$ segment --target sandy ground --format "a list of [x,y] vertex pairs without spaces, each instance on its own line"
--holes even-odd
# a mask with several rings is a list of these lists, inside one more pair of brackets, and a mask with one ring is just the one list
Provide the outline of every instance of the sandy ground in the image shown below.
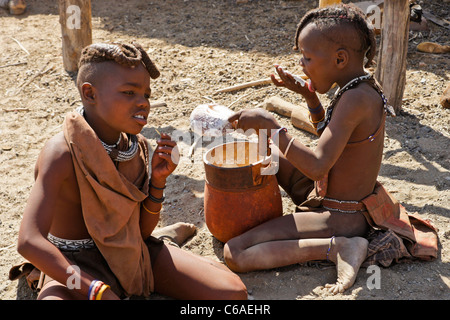
[[[205,95],[235,110],[255,107],[271,96],[278,96],[304,107],[304,101],[293,93],[268,85],[211,96],[217,89],[266,77],[272,73],[274,63],[281,63],[296,73],[298,57],[291,49],[296,25],[305,12],[317,5],[317,1],[249,1],[245,4],[236,4],[235,0],[219,1],[186,0],[148,1],[139,0],[121,1],[96,0],[92,4],[93,41],[104,42],[138,40],[149,52],[161,70],[162,76],[152,83],[153,100],[165,101],[168,106],[153,110],[143,133],[154,145],[157,134],[154,128],[169,133],[180,130],[189,136],[189,115],[197,105],[209,102]],[[418,52],[415,46],[421,41],[433,41],[448,45],[450,40],[448,30],[429,22],[430,31],[410,33],[406,86],[402,113],[397,117],[387,119],[384,157],[379,179],[410,212],[418,212],[421,217],[428,219],[439,229],[439,257],[433,262],[408,262],[381,269],[380,289],[369,290],[371,272],[361,268],[355,285],[343,294],[331,296],[319,287],[336,279],[335,268],[324,269],[299,265],[241,275],[253,299],[320,299],[354,300],[359,299],[450,299],[450,159],[450,110],[439,105],[439,99],[449,79],[449,54],[430,54]],[[80,102],[74,81],[77,76],[64,71],[61,56],[61,36],[57,2],[29,0],[27,12],[21,16],[12,16],[0,9],[0,66],[23,63],[0,68],[0,299],[30,299],[34,297],[21,281],[8,281],[9,266],[23,261],[15,249],[21,217],[33,182],[33,168],[39,152],[46,140],[59,131],[65,114],[75,108]],[[193,163],[184,157],[174,174],[169,178],[161,227],[182,220],[198,226],[198,233],[184,245],[183,249],[218,260],[223,260],[223,245],[210,234],[203,220],[204,168],[201,159],[204,148],[198,148]],[[289,119],[276,115],[280,122],[295,136],[307,145],[314,146],[316,137],[292,127]],[[424,2],[423,8],[442,18],[448,19],[449,5],[438,0]],[[289,214],[295,208],[283,192],[284,213]],[[179,145],[185,156],[192,141],[181,141]],[[323,94],[322,99],[326,103],[329,97]]]

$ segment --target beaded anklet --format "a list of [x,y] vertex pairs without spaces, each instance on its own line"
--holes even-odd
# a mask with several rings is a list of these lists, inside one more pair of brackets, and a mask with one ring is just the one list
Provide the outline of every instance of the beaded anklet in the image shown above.
[[327,252],[326,256],[326,260],[329,261],[329,254],[331,250],[332,246],[333,238],[334,240],[335,236],[332,236],[330,242]]

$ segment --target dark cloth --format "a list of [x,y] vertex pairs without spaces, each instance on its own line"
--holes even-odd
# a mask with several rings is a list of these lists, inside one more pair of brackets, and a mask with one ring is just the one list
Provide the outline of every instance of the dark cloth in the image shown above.
[[[429,221],[420,218],[415,214],[407,213],[405,209],[378,181],[373,193],[361,200],[366,209],[362,212],[371,228],[371,232],[366,236],[369,241],[368,255],[363,265],[378,264],[388,267],[393,261],[397,262],[403,258],[407,259],[414,258],[425,260],[432,260],[437,257],[438,247],[438,239],[436,230]],[[288,194],[296,205],[296,212],[315,211],[321,212],[328,211],[322,206],[323,198],[326,194],[327,178],[315,183],[297,170],[291,170],[288,175],[277,175],[278,183]]]
[[[126,298],[128,295],[122,287],[119,281],[109,267],[107,262],[102,255],[98,248],[94,247],[94,248],[74,250],[61,250],[62,254],[74,265],[78,266],[83,271],[94,277],[95,279],[100,280],[109,285],[112,291],[121,299]],[[9,278],[11,280],[15,280],[24,277],[26,278],[28,285],[31,289],[39,292],[43,286],[53,280],[52,278],[44,274],[27,261],[10,269]],[[164,245],[164,241],[151,236],[145,240],[145,243],[149,253],[151,261],[156,261],[159,253]]]

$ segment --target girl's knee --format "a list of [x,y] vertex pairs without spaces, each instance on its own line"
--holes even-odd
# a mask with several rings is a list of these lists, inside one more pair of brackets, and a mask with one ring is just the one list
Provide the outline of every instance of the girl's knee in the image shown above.
[[240,241],[236,238],[230,240],[225,244],[224,249],[224,259],[227,265],[232,271],[237,272],[243,273],[253,270],[249,265],[250,261],[247,250],[240,246]]
[[248,296],[247,289],[245,285],[237,274],[232,274],[231,279],[228,280],[228,284],[229,288],[224,293],[222,298],[220,299],[229,300],[247,300]]
[[52,280],[43,287],[38,296],[36,300],[80,300],[84,298],[79,294],[71,290],[54,280]]
[[234,244],[233,239],[230,239],[224,246],[224,259],[227,265],[231,270],[236,271],[240,271],[239,261],[238,258],[239,254],[239,250]]

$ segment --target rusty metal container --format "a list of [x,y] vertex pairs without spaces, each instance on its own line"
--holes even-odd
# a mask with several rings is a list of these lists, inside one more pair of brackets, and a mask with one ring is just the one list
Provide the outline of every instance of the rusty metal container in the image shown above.
[[213,236],[221,242],[225,242],[264,222],[282,215],[282,204],[280,190],[275,175],[266,175],[261,173],[271,165],[271,158],[260,156],[258,150],[258,143],[243,141],[237,141],[217,146],[207,151],[204,156],[205,177],[204,210],[206,225]]

